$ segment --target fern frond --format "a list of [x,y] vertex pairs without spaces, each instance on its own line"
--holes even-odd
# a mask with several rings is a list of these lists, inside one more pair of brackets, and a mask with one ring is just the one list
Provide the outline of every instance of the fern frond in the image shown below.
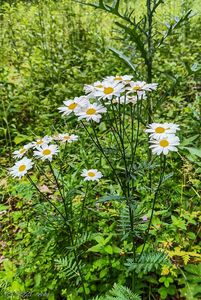
[[141,300],[141,297],[139,295],[135,294],[128,288],[124,286],[118,284],[114,284],[114,286],[112,290],[106,295],[105,300]]
[[146,226],[142,220],[143,215],[145,214],[144,207],[143,207],[137,203],[133,204],[134,203],[130,204],[130,205],[133,215],[133,232],[131,231],[130,216],[129,207],[127,206],[123,207],[120,214],[120,218],[118,223],[117,228],[122,235],[122,240],[126,239],[129,235],[131,235],[138,238],[141,238],[141,232],[145,230],[145,226]]
[[135,294],[128,288],[119,284],[114,284],[114,286],[112,290],[108,292],[109,293],[105,296],[96,296],[98,297],[91,299],[94,300],[141,300],[141,297],[139,295]]
[[92,237],[91,233],[87,232],[85,232],[77,238],[75,246],[77,249],[79,248],[87,242],[91,240],[91,235]]
[[75,259],[72,257],[68,256],[63,258],[57,259],[55,261],[57,269],[59,269],[60,273],[59,272],[59,277],[63,278],[64,274],[68,280],[75,278],[73,277],[79,277],[80,275],[78,271],[78,268]]
[[136,262],[133,261],[133,259],[128,259],[126,263],[125,262],[125,266],[127,266],[129,271],[134,271],[139,274],[139,273],[146,274],[151,271],[153,270],[157,270],[160,266],[166,264],[166,265],[170,265],[171,264],[169,260],[168,259],[166,254],[162,252],[157,252],[151,251],[153,252],[144,252]]

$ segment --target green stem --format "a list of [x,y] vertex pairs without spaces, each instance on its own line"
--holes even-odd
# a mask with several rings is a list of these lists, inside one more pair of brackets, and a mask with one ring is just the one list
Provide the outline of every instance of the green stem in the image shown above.
[[116,171],[113,166],[110,160],[109,160],[102,147],[97,136],[93,123],[91,121],[93,131],[95,136],[95,140],[88,130],[84,123],[84,122],[81,121],[82,124],[87,133],[93,142],[103,155],[110,166],[118,182],[122,189],[123,187],[123,186],[116,172]]
[[[161,185],[164,177],[165,168],[166,164],[166,159],[165,155],[163,158],[161,155],[161,169],[162,169],[160,173],[160,177],[158,185],[154,195],[154,197],[152,205],[152,209],[150,218],[147,230],[145,236],[145,238],[141,253],[140,252],[139,260],[142,255],[144,251],[145,247],[146,244],[149,236],[149,233],[151,225],[154,212],[155,208],[155,206],[158,195],[160,188]],[[164,159],[163,161],[162,163],[162,159]]]
[[[59,183],[54,173],[51,163],[49,161],[49,165],[54,178],[59,191],[62,199],[65,211],[65,216],[61,213],[53,203],[39,190],[37,186],[32,180],[30,176],[28,174],[27,176],[29,180],[32,184],[39,192],[43,197],[48,200],[48,201],[56,210],[62,217],[69,231],[70,238],[72,247],[74,247],[74,243],[73,236],[70,224],[68,222],[68,218],[67,209],[66,205],[65,200],[61,191]],[[83,289],[84,297],[85,300],[86,298],[86,293],[84,285],[83,277],[82,273],[80,269],[77,253],[75,249],[73,249],[73,252],[77,268],[78,272],[79,273]]]

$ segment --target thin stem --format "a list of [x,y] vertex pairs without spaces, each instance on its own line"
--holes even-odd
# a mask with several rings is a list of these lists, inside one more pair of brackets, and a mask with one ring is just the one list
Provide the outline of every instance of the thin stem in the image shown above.
[[47,196],[43,194],[34,182],[28,174],[26,175],[29,181],[35,188],[39,193],[41,196],[42,194],[42,197],[46,199],[55,209],[63,219],[65,221],[66,221],[65,217],[61,212],[55,205]]
[[[148,226],[146,233],[144,242],[141,253],[140,252],[139,260],[142,255],[144,251],[146,243],[147,243],[148,238],[151,225],[154,212],[155,208],[155,206],[157,198],[160,188],[161,185],[163,180],[165,169],[166,163],[166,159],[165,155],[164,157],[161,156],[161,169],[163,170],[161,170],[159,182],[157,188],[155,192],[153,201],[152,205],[152,209],[150,218]],[[163,158],[163,162],[162,161]]]
[[80,228],[84,215],[84,211],[87,197],[89,186],[89,182],[87,182],[85,194],[83,199],[82,206],[79,219],[78,231],[78,233]]
[[53,184],[55,183],[46,175],[46,174],[41,167],[38,167],[40,166],[36,164],[36,167],[40,174],[41,171],[42,176],[43,174],[45,178]]
[[65,211],[66,218],[68,218],[68,214],[67,209],[66,202],[61,190],[60,185],[56,176],[53,169],[50,160],[49,162],[49,166],[54,178],[56,184],[59,191],[60,195],[61,196]]
[[[108,109],[106,114],[108,119],[110,123],[111,128],[113,132],[113,135],[115,139],[117,146],[122,156],[122,152],[121,145],[118,140],[117,135],[119,138],[118,125],[116,120],[116,116],[114,113],[114,120],[115,122],[113,125],[113,122],[109,115],[108,111]],[[112,110],[114,110],[113,104],[111,103]],[[114,125],[115,123],[116,127],[116,129]]]
[[[30,182],[43,197],[50,203],[61,216],[63,219],[66,225],[70,235],[71,245],[74,246],[73,236],[72,233],[70,225],[67,220],[68,220],[67,215],[66,207],[64,205],[65,209],[65,216],[61,213],[59,209],[52,203],[48,197],[47,197],[42,193],[34,182],[28,174],[27,173],[27,177]],[[76,263],[78,271],[80,276],[83,289],[84,297],[85,300],[86,298],[86,293],[85,289],[84,284],[82,273],[80,269],[79,262],[77,256],[76,250],[74,248],[73,250],[74,256]],[[53,174],[54,175],[54,173],[51,165],[50,163],[50,167]],[[56,182],[57,181],[56,176],[54,176]],[[65,200],[62,196],[62,198],[64,201],[65,204]],[[59,189],[59,185],[57,185],[58,187]]]
[[93,142],[96,146],[101,152],[110,166],[113,171],[116,178],[118,182],[122,189],[123,189],[122,183],[121,182],[117,174],[116,175],[116,170],[114,168],[112,164],[105,153],[97,137],[93,124],[91,123],[92,124],[92,128],[94,132],[95,136],[96,139],[93,138],[93,137],[88,130],[84,123],[84,122],[81,121],[82,124],[87,133]]

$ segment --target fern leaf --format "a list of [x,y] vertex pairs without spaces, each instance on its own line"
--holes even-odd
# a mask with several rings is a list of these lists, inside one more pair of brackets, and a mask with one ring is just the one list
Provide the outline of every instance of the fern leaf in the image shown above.
[[60,271],[59,275],[62,279],[65,274],[65,277],[69,280],[74,278],[75,277],[79,277],[79,274],[77,265],[75,259],[71,257],[68,256],[63,258],[57,259],[55,260],[56,266]]
[[153,270],[157,270],[160,266],[166,264],[166,265],[170,265],[170,261],[168,259],[166,254],[162,252],[155,252],[151,251],[153,252],[144,252],[140,257],[137,262],[134,262],[133,259],[128,259],[125,265],[127,266],[129,271],[134,271],[138,274],[140,273],[142,274],[146,274]]
[[141,299],[139,295],[135,294],[128,288],[121,285],[115,284],[112,290],[106,295],[105,300],[139,300]]

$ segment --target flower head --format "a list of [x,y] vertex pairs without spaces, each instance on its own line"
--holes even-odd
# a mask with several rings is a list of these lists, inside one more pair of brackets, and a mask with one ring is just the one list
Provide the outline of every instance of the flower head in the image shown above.
[[94,96],[102,99],[112,99],[113,96],[115,96],[119,97],[120,95],[124,90],[124,84],[116,82],[112,82],[108,80],[106,80],[102,82],[102,87],[96,89],[93,94]]
[[90,169],[88,170],[84,169],[81,174],[82,177],[86,177],[83,179],[86,181],[99,181],[99,179],[103,176],[101,172],[100,172],[96,169]]
[[147,91],[151,91],[156,89],[158,84],[156,83],[147,84],[147,83],[143,81],[139,81],[133,82],[135,81],[132,81],[128,84],[131,85],[127,87],[128,93],[132,93],[137,94],[138,98],[140,99],[145,98],[146,92]]
[[63,134],[59,134],[58,139],[59,140],[64,143],[65,142],[72,143],[70,142],[76,141],[78,140],[78,136],[73,134],[71,135],[70,135],[67,133]]
[[29,149],[33,147],[33,143],[29,143],[25,145],[21,148],[20,149],[13,152],[14,158],[21,158],[26,154]]
[[102,116],[101,115],[101,114],[106,112],[107,111],[106,108],[101,105],[94,103],[95,104],[91,104],[89,102],[88,106],[84,107],[82,110],[75,114],[77,115],[79,120],[84,119],[86,119],[88,121],[92,120],[98,123],[99,123]]
[[99,89],[102,88],[103,88],[103,83],[100,81],[96,81],[96,82],[90,85],[86,84],[84,86],[84,90],[87,95],[87,97],[88,99],[93,98],[94,98],[94,92]]
[[17,162],[16,162],[14,166],[10,168],[10,174],[14,177],[18,177],[20,178],[25,175],[28,171],[29,170],[32,168],[33,164],[32,160],[27,158],[28,157],[24,157],[24,158]]
[[43,160],[47,160],[52,161],[53,154],[54,155],[55,155],[59,152],[58,147],[57,145],[52,145],[54,144],[49,145],[45,144],[40,147],[37,147],[37,151],[34,151],[34,156],[35,156],[42,159]]
[[118,75],[116,76],[109,76],[105,78],[105,80],[116,83],[120,83],[121,82],[125,84],[131,83],[129,82],[132,80],[133,76],[129,75],[120,76]]
[[36,140],[36,142],[33,142],[33,147],[35,148],[39,147],[43,145],[46,145],[52,141],[52,137],[46,136],[42,138]]
[[179,150],[175,147],[178,146],[180,142],[178,137],[173,134],[172,134],[170,135],[165,136],[158,140],[150,140],[150,142],[152,145],[150,147],[154,155],[155,154],[160,155],[161,153],[165,155],[167,155],[169,151],[177,151]]
[[153,139],[161,139],[161,138],[170,134],[175,134],[177,130],[180,130],[179,125],[178,125],[171,123],[163,123],[165,124],[159,123],[151,123],[153,124],[149,124],[146,130],[144,131],[150,134],[150,138]]
[[63,117],[64,115],[68,115],[73,112],[75,113],[77,112],[83,107],[88,104],[88,100],[86,96],[79,96],[81,97],[76,97],[72,100],[67,100],[63,102],[65,106],[59,107],[58,110],[62,113]]
[[145,214],[142,218],[143,221],[147,221],[148,219],[148,218]]

